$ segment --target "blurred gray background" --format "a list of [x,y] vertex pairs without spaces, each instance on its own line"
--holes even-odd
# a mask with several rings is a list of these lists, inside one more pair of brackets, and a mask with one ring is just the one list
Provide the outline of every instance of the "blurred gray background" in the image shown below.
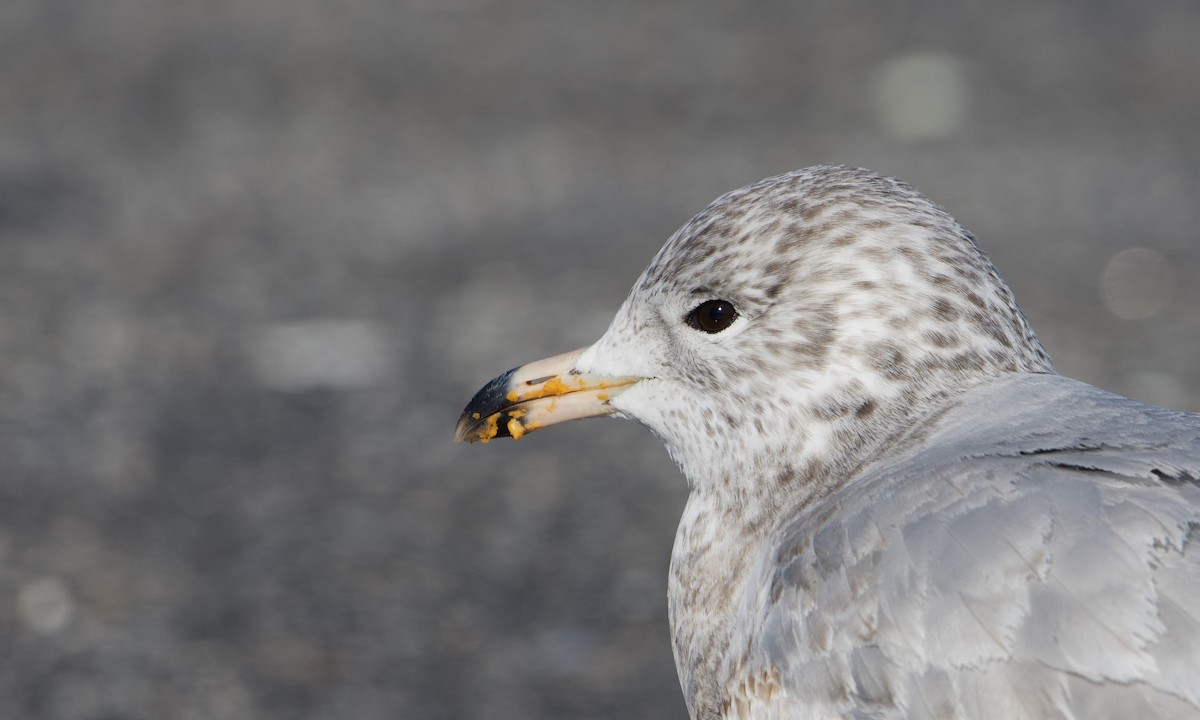
[[457,413],[481,383],[513,365],[587,344],[599,336],[638,272],[676,227],[720,193],[775,173],[829,160],[866,166],[913,182],[976,233],[1014,290],[1062,372],[1159,405],[1200,410],[1200,287],[1200,5],[1193,0],[976,3],[763,2],[758,4],[547,0],[216,0],[211,2],[6,0],[0,4],[0,717],[111,720],[166,718],[685,718],[668,644],[664,577],[685,484],[655,440],[633,424],[594,420],[484,447],[451,444]]

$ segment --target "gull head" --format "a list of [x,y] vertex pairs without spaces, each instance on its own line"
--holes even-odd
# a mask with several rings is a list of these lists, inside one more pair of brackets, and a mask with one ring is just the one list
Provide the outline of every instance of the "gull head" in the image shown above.
[[643,272],[604,335],[590,347],[508,371],[484,387],[462,413],[456,438],[472,441],[507,435],[516,438],[548,424],[597,415],[618,415],[639,421],[660,437],[694,486],[714,486],[741,475],[820,484],[820,477],[862,462],[871,451],[973,384],[1007,373],[1052,372],[1051,364],[1008,290],[973,238],[950,215],[903,182],[845,166],[816,166],[764,180],[720,197],[676,231]]

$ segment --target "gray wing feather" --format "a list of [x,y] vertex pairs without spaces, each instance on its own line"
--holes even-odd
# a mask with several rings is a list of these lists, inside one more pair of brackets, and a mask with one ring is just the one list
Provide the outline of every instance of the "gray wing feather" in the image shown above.
[[1006,379],[974,390],[957,405],[899,443],[887,462],[866,470],[847,487],[810,508],[772,539],[772,550],[753,571],[761,594],[748,598],[743,617],[756,618],[734,637],[744,648],[729,674],[776,672],[782,689],[758,707],[744,702],[741,717],[830,717],[989,718],[1200,717],[1200,553],[1194,548],[1200,512],[1200,417],[1146,406],[1061,377],[1029,375]]

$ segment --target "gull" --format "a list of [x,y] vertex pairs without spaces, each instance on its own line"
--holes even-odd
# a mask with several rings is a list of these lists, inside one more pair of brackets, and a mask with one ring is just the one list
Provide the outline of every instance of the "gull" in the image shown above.
[[486,441],[584,417],[610,415],[634,419],[660,438],[686,477],[690,489],[669,564],[668,599],[673,651],[688,712],[699,719],[952,718],[1200,718],[1200,416],[1144,405],[1057,374],[1006,285],[974,239],[950,215],[907,184],[854,167],[817,166],[763,180],[718,198],[673,235],[641,275],[602,338],[587,348],[509,370],[483,387],[461,414],[456,439]]

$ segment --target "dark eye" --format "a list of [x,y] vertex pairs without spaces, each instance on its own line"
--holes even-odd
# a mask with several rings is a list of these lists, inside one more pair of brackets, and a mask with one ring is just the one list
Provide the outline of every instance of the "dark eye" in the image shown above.
[[733,304],[725,300],[716,299],[703,302],[690,312],[685,321],[693,328],[712,334],[721,332],[730,327],[739,314]]

